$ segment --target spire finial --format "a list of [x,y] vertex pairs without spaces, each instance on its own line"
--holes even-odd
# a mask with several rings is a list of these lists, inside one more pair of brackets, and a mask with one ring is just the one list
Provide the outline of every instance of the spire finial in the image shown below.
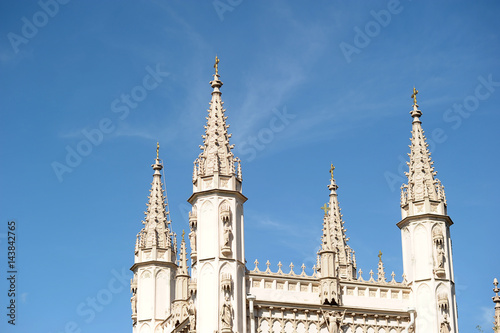
[[159,150],[160,146],[158,141],[157,143],[156,152],[156,157],[157,155],[156,159],[159,159]]
[[331,176],[331,180],[335,179],[334,178],[334,174],[335,166],[334,167],[333,163],[331,163],[330,172]]
[[185,231],[183,228],[182,235],[182,242],[184,242],[185,235]]
[[[498,285],[499,284],[497,278],[494,278],[494,282],[493,283],[495,287],[493,289],[494,294],[495,292],[495,297],[493,297],[493,301],[498,305],[495,306],[500,308],[500,297],[498,293],[500,292],[500,288],[499,290]],[[500,325],[500,323],[497,324]]]
[[379,261],[382,261],[382,251],[379,250],[379,254],[378,255]]
[[220,60],[216,54],[214,67],[215,69],[215,75],[218,75],[218,65]]
[[418,91],[414,86],[413,89],[413,95],[412,93],[411,98],[413,98],[414,104],[415,105],[417,105],[417,97]]
[[495,304],[494,325],[494,329],[495,331],[499,329],[500,327],[500,297],[498,293],[500,292],[500,288],[499,290],[498,285],[499,284],[497,278],[495,278],[493,283],[495,287],[492,291],[496,294],[495,295],[492,299]]

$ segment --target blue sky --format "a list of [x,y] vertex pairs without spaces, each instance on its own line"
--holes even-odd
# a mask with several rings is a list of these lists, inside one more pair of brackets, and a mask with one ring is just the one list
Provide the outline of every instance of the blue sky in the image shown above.
[[[461,332],[474,332],[477,324],[489,331],[492,325],[492,280],[500,275],[498,260],[498,164],[500,85],[499,2],[443,1],[438,2],[386,1],[355,2],[317,1],[314,5],[301,1],[101,1],[44,1],[0,2],[1,177],[0,243],[2,277],[6,270],[6,223],[13,218],[17,222],[18,314],[15,330],[6,324],[6,280],[0,282],[1,331],[84,332],[131,331],[128,268],[132,265],[135,236],[140,229],[151,180],[156,141],[160,142],[173,227],[177,234],[188,228],[187,213],[193,160],[197,157],[211,90],[209,85],[215,53],[219,56],[223,95],[236,155],[242,159],[245,194],[249,199],[245,206],[246,257],[250,269],[257,257],[263,267],[268,258],[276,271],[278,262],[304,264],[310,273],[320,241],[323,205],[328,199],[328,168],[333,161],[348,236],[365,277],[377,267],[377,251],[382,250],[387,273],[402,276],[399,193],[411,129],[411,89],[416,85],[424,128],[431,144],[435,166],[447,194],[448,212],[455,223],[451,229]],[[68,158],[68,152],[80,150],[85,156]],[[98,298],[102,301],[93,307],[91,303]],[[96,144],[87,144],[89,135]]]

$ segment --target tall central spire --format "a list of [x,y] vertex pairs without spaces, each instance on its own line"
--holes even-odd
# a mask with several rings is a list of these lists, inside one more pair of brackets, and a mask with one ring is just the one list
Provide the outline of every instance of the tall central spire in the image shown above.
[[414,88],[412,96],[413,102],[413,109],[409,112],[413,118],[412,125],[411,151],[409,152],[410,161],[408,162],[409,170],[406,174],[408,178],[408,183],[403,185],[401,189],[401,207],[410,215],[429,213],[438,213],[446,216],[446,200],[443,186],[439,180],[435,177],[437,173],[434,169],[433,165],[434,163],[431,159],[431,154],[428,148],[428,144],[421,125],[420,117],[422,113],[418,108],[416,97],[419,91]]
[[198,176],[204,177],[213,175],[217,173],[224,176],[229,176],[236,175],[235,162],[239,162],[239,159],[236,159],[232,151],[235,145],[230,145],[229,140],[231,136],[227,131],[229,127],[226,123],[225,109],[223,109],[223,103],[221,99],[221,93],[220,89],[223,84],[218,73],[218,68],[219,58],[216,56],[214,77],[210,84],[213,89],[210,104],[208,111],[207,123],[205,127],[205,134],[201,137],[204,139],[203,144],[199,147],[202,151],[195,163],[195,173],[193,176],[193,180]]
[[191,279],[189,286],[190,296],[196,308],[196,331],[192,326],[190,332],[246,332],[247,323],[246,306],[246,290],[243,204],[247,199],[242,193],[241,166],[239,160],[234,157],[229,140],[231,136],[227,131],[226,118],[220,91],[222,85],[219,74],[219,60],[216,56],[213,79],[210,83],[212,88],[211,97],[203,143],[200,147],[202,151],[194,163],[193,182],[193,193],[187,201],[194,207],[190,213]]

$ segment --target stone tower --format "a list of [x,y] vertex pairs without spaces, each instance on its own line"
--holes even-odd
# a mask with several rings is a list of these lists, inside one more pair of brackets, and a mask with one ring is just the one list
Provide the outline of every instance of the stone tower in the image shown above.
[[221,95],[220,89],[223,84],[218,73],[218,58],[216,58],[215,73],[210,83],[213,90],[208,114],[203,143],[200,147],[202,151],[194,163],[193,180],[193,193],[188,201],[192,206],[190,217],[190,233],[192,268],[191,296],[196,307],[196,328],[198,333],[212,333],[216,331],[222,333],[236,332],[241,333],[246,332],[246,304],[243,205],[247,199],[242,193],[242,179],[240,161],[231,153],[234,146],[229,143],[230,137]]
[[162,323],[168,316],[171,304],[174,299],[175,278],[177,266],[176,261],[176,251],[175,236],[171,230],[168,210],[160,172],[163,167],[159,158],[157,145],[157,158],[152,166],[154,171],[145,218],[142,222],[144,226],[137,236],[135,251],[135,257],[134,264],[131,268],[134,274],[131,283],[132,298],[131,299],[133,326],[133,333],[152,332],[157,332]]
[[447,207],[444,189],[436,175],[420,119],[422,113],[418,108],[416,97],[418,91],[414,90],[412,97],[414,101],[413,108],[410,112],[413,119],[412,124],[412,134],[408,166],[409,170],[406,174],[409,182],[401,187],[401,207],[402,219],[397,225],[401,230],[402,238],[404,274],[412,290],[412,302],[416,311],[416,332],[458,332],[457,319],[457,312],[450,233],[450,227],[453,223],[451,219],[447,214]]

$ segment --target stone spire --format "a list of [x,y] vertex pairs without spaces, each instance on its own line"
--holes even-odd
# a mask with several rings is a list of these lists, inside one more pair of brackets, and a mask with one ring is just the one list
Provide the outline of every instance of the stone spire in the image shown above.
[[380,282],[386,282],[385,271],[385,270],[382,259],[382,253],[380,250],[378,255],[379,259],[378,264],[378,268],[377,281]]
[[335,168],[332,163],[330,171],[331,176],[328,188],[330,191],[328,207],[324,206],[325,213],[323,225],[322,248],[324,250],[333,250],[336,254],[336,266],[339,270],[339,277],[342,278],[355,279],[356,275],[356,264],[354,260],[354,252],[347,243],[349,239],[346,237],[344,223],[339,205],[337,191],[338,187],[333,176],[333,172]]
[[157,156],[152,167],[154,171],[152,186],[150,190],[149,200],[145,214],[145,218],[142,222],[144,226],[138,235],[136,247],[136,251],[140,249],[145,249],[155,247],[161,249],[169,249],[175,254],[176,250],[172,243],[172,238],[173,234],[170,227],[169,213],[160,172],[163,168],[162,163],[159,158],[159,144],[157,144]]
[[187,268],[188,270],[187,261],[187,256],[185,238],[185,234],[184,230],[183,230],[179,256],[178,269],[178,274],[183,275],[187,275],[188,273]]
[[413,215],[430,213],[446,215],[446,200],[443,186],[439,180],[435,177],[437,173],[434,169],[433,165],[434,163],[431,159],[431,154],[428,148],[428,144],[421,125],[420,117],[422,113],[418,108],[416,97],[418,92],[415,88],[412,97],[414,102],[413,108],[410,112],[413,119],[412,125],[411,150],[409,154],[410,160],[407,164],[410,171],[405,173],[408,178],[408,183],[401,186],[401,205],[403,217]]
[[187,300],[189,295],[188,288],[188,284],[190,276],[188,272],[187,257],[185,238],[185,233],[183,230],[182,236],[179,255],[178,264],[176,275],[176,283],[175,300]]
[[[207,124],[205,127],[205,134],[201,137],[204,139],[203,144],[199,146],[202,151],[195,162],[193,178],[194,183],[198,175],[202,177],[218,174],[224,176],[229,176],[236,175],[235,162],[239,163],[239,159],[236,159],[232,151],[235,145],[230,145],[229,140],[231,136],[227,131],[229,127],[226,123],[225,109],[223,107],[223,103],[221,99],[221,93],[220,89],[223,84],[220,80],[220,76],[218,73],[218,64],[219,60],[216,56],[215,74],[213,79],[210,83],[213,90],[209,109],[208,110]],[[241,179],[241,175],[238,171],[238,178]]]
[[498,280],[495,278],[493,283],[495,287],[494,286],[493,291],[496,295],[492,297],[493,301],[495,304],[494,325],[493,330],[494,328],[494,332],[500,332],[500,298],[499,294],[500,290],[498,287]]

